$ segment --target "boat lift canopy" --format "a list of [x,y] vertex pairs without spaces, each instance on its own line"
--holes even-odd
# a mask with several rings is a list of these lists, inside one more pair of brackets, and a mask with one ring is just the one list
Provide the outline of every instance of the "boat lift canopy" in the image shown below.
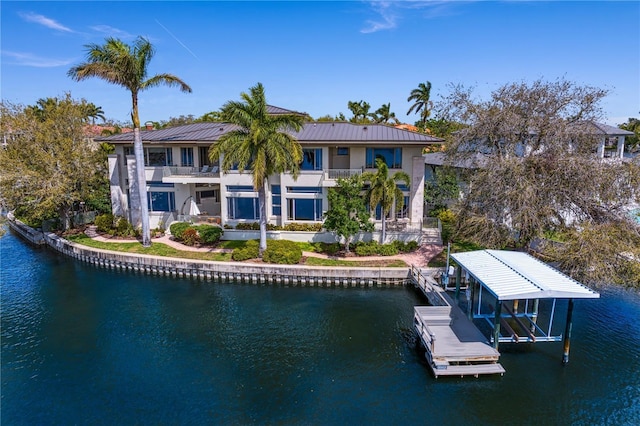
[[[470,283],[468,287],[468,311],[469,319],[484,318],[493,329],[491,340],[497,350],[499,342],[509,342],[564,341],[563,364],[568,363],[569,346],[572,324],[572,313],[575,299],[591,299],[600,298],[599,294],[575,280],[524,252],[493,250],[480,250],[476,251],[449,254],[459,266],[456,275],[456,298],[458,297],[462,271],[466,273]],[[568,304],[564,335],[552,335],[552,329],[557,299],[568,299]],[[552,299],[553,303],[547,329],[543,330],[537,322],[538,312],[538,302],[542,299]],[[482,313],[482,292],[483,288],[496,298],[495,306],[489,306],[491,313]],[[525,312],[518,312],[519,300],[525,300]],[[480,286],[476,304],[474,294],[474,282]],[[533,300],[533,312],[528,312],[528,300]],[[501,334],[501,326],[508,332],[507,337]],[[524,331],[523,335],[516,333],[515,328]],[[503,305],[507,315],[502,315]],[[474,313],[474,302],[478,311]],[[513,320],[514,328],[508,321]]]
[[452,253],[451,257],[465,270],[500,301],[526,299],[583,299],[600,298],[599,293],[593,291],[584,285],[542,262],[526,253],[512,251],[490,250],[480,250],[470,252]]

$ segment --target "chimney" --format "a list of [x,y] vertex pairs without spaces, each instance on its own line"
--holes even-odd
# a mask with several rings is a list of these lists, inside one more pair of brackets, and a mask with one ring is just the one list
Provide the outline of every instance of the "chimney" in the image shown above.
[[154,123],[150,121],[146,121],[148,122],[145,122],[145,129],[149,131],[153,130],[154,128]]

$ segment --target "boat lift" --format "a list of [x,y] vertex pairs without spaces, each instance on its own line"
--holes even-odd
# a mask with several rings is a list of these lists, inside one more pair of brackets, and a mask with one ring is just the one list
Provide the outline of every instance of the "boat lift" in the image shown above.
[[[600,294],[526,253],[521,252],[494,250],[475,251],[449,254],[458,265],[455,272],[455,300],[459,300],[463,275],[467,284],[466,291],[468,304],[467,311],[468,318],[472,321],[478,319],[486,322],[491,330],[490,342],[496,350],[500,342],[520,343],[527,342],[564,342],[562,364],[568,364],[574,299],[590,299],[599,298]],[[553,328],[558,300],[568,300],[566,321],[563,333],[554,332]],[[547,324],[540,324],[540,300],[551,302]]]

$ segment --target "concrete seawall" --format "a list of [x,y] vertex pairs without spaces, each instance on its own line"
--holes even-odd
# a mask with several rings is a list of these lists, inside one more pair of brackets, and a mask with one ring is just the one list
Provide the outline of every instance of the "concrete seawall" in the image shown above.
[[211,280],[259,284],[268,283],[272,284],[333,287],[379,287],[402,286],[410,282],[408,268],[344,267],[332,267],[297,265],[286,265],[190,260],[102,250],[76,244],[59,237],[53,233],[43,233],[32,229],[18,221],[9,220],[10,226],[21,236],[34,244],[45,244],[56,251],[72,258],[104,268],[126,270],[156,275],[193,278],[206,281]]

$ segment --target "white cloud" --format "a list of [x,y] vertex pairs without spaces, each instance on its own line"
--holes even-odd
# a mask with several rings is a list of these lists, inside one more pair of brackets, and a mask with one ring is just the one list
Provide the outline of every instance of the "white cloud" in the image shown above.
[[50,18],[31,12],[27,13],[18,13],[25,21],[39,24],[51,29],[59,31],[68,32],[74,32],[73,30],[65,26]]
[[46,68],[55,67],[66,66],[72,63],[72,60],[64,60],[45,58],[36,56],[29,53],[25,53],[6,51],[1,51],[3,56],[9,57],[14,59],[14,64],[41,68]]
[[106,35],[111,37],[123,39],[127,39],[134,38],[135,36],[123,30],[118,29],[107,25],[97,25],[89,28],[95,31]]
[[380,16],[381,20],[376,21],[368,20],[366,22],[368,26],[360,31],[363,33],[373,33],[379,31],[396,28],[396,16],[392,9],[393,3],[391,2],[375,2],[371,4],[373,8]]

